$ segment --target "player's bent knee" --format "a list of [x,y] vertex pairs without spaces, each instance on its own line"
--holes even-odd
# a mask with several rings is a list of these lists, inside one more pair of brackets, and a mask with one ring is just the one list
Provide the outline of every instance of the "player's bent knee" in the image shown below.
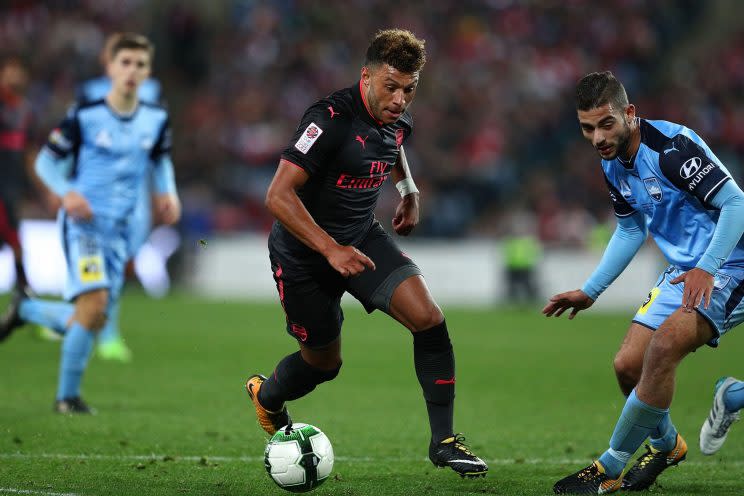
[[684,354],[679,348],[678,345],[671,336],[666,337],[661,335],[658,339],[656,335],[649,345],[645,358],[644,367],[657,368],[663,368],[670,365],[674,366],[677,362]]
[[96,332],[100,331],[105,325],[108,317],[104,311],[89,310],[75,314],[75,320],[88,330]]
[[104,290],[83,294],[76,299],[75,314],[75,319],[84,327],[92,331],[100,331],[104,326],[107,319],[108,292]]
[[328,370],[321,370],[319,377],[322,380],[319,382],[327,382],[335,379],[338,375],[342,366],[343,362],[339,359],[337,366],[335,368]]
[[413,322],[413,332],[418,332],[430,329],[439,325],[444,321],[444,316],[440,308],[434,302],[423,309],[415,316],[415,320]]
[[641,374],[642,368],[642,363],[619,353],[614,357],[613,365],[617,378],[625,382],[630,381],[637,381]]

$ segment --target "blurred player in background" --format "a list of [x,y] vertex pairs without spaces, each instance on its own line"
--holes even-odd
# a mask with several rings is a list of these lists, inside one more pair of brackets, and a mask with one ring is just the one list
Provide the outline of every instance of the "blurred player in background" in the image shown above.
[[245,384],[263,429],[271,434],[290,422],[285,403],[310,393],[317,385],[335,378],[342,367],[340,333],[344,316],[339,301],[347,291],[360,301],[368,312],[380,309],[412,331],[415,369],[426,401],[431,430],[430,459],[438,467],[448,466],[462,476],[474,477],[486,474],[487,465],[472,453],[453,430],[455,371],[454,356],[443,314],[431,296],[418,267],[397,246],[374,218],[374,209],[382,186],[391,175],[402,197],[393,220],[393,227],[399,235],[408,235],[419,221],[419,195],[408,168],[402,144],[412,133],[412,118],[406,109],[415,97],[420,72],[425,62],[424,42],[406,30],[379,31],[369,46],[360,81],[317,102],[308,109],[281,160],[267,194],[267,206],[276,219],[269,240],[270,259],[281,302],[286,314],[287,332],[297,340],[301,350],[282,359],[268,379],[256,374]]
[[168,115],[162,107],[140,101],[137,95],[138,87],[150,74],[154,46],[143,36],[126,32],[113,44],[108,70],[113,85],[104,99],[73,107],[57,129],[52,131],[46,145],[37,158],[36,171],[45,184],[61,198],[62,207],[58,215],[69,274],[64,296],[75,304],[28,298],[14,298],[0,326],[0,339],[4,339],[18,326],[27,321],[43,325],[64,334],[58,387],[54,409],[60,413],[92,413],[92,409],[80,397],[80,384],[94,341],[94,334],[103,328],[111,305],[118,300],[123,282],[125,265],[131,253],[133,213],[144,191],[142,185],[154,173],[155,211],[161,223],[172,224],[180,218],[180,208],[170,156],[171,139]]
[[[589,466],[557,482],[553,488],[556,493],[609,493],[620,489],[641,490],[648,488],[661,472],[685,459],[688,446],[671,421],[669,409],[673,397],[676,368],[685,356],[705,344],[716,347],[721,336],[744,320],[744,194],[721,162],[695,132],[679,124],[638,118],[622,84],[609,72],[588,74],[577,84],[576,105],[583,135],[598,151],[617,219],[617,227],[597,268],[582,288],[553,296],[543,310],[545,316],[558,315],[571,308],[569,319],[593,304],[600,295],[625,269],[650,233],[670,264],[636,314],[614,362],[618,382],[627,400],[610,440],[610,448]],[[651,445],[623,477],[623,471],[631,456],[648,436]]]
[[[132,353],[120,334],[119,319],[120,301],[116,300],[111,305],[106,323],[104,327],[97,336],[97,354],[104,359],[126,362],[131,360]],[[130,224],[132,231],[130,235],[131,241],[129,259],[134,258],[139,250],[147,240],[152,226],[151,212],[152,208],[151,195],[151,181],[147,180],[142,185],[143,191],[140,195]],[[104,99],[111,90],[112,82],[110,75],[106,74],[83,82],[78,89],[77,99],[80,104],[84,104]],[[150,77],[141,82],[137,93],[140,101],[151,104],[159,104],[161,100],[161,85],[157,80]],[[108,70],[111,57],[112,48],[120,37],[121,33],[114,33],[108,37],[99,58],[104,72]]]
[[740,419],[740,412],[744,407],[744,382],[732,377],[722,377],[715,383],[713,404],[710,411],[701,428],[699,439],[700,447],[703,454],[708,455],[715,454],[722,446],[725,441],[732,424]]
[[12,249],[16,272],[16,292],[27,291],[28,282],[23,264],[23,255],[18,232],[18,209],[21,198],[26,188],[26,157],[32,118],[31,108],[24,96],[28,82],[28,73],[22,62],[15,58],[8,58],[0,61],[0,174],[0,248],[5,243]]

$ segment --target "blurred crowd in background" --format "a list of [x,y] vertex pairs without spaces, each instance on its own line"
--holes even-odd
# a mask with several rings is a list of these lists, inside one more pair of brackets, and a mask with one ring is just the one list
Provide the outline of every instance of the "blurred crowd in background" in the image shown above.
[[[416,235],[430,237],[501,237],[534,233],[545,246],[581,247],[590,244],[596,228],[614,223],[596,152],[582,139],[573,107],[574,83],[587,72],[611,69],[624,84],[641,117],[679,121],[696,130],[740,180],[744,147],[744,5],[736,2],[683,0],[531,1],[506,0],[407,2],[393,0],[159,1],[133,0],[5,0],[0,7],[0,55],[18,55],[29,68],[30,80],[25,93],[33,109],[35,144],[40,145],[74,100],[78,83],[102,73],[98,55],[108,33],[134,30],[147,35],[156,43],[154,77],[160,80],[174,130],[174,160],[184,211],[181,230],[188,241],[231,233],[268,232],[272,221],[262,202],[279,157],[306,107],[322,96],[357,82],[368,42],[379,28],[404,27],[426,40],[428,58],[413,107],[414,133],[407,150],[416,182],[422,192],[422,223]],[[23,216],[52,217],[37,190],[29,188]],[[383,192],[378,217],[388,223],[399,197],[392,185]]]

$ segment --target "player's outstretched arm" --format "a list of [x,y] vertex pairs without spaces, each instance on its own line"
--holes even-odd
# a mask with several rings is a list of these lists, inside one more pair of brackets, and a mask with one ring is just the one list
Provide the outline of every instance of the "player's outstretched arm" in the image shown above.
[[392,170],[392,177],[401,196],[401,201],[396,209],[392,224],[396,233],[402,236],[407,236],[415,227],[419,221],[419,194],[410,172],[403,147],[401,145],[398,159]]
[[635,213],[628,216],[618,218],[618,224],[598,266],[590,277],[585,283],[582,289],[561,293],[552,297],[542,311],[548,317],[552,316],[559,317],[568,309],[572,309],[568,319],[573,319],[579,311],[589,308],[603,291],[618,277],[627,266],[645,241],[647,231],[642,213]]
[[345,277],[356,275],[368,268],[374,270],[376,265],[365,255],[360,251],[352,246],[341,246],[324,230],[318,225],[307,210],[297,194],[297,190],[306,183],[309,177],[305,170],[287,161],[282,159],[267,192],[266,201],[267,208],[278,221],[298,239],[306,245],[324,256],[332,267]]
[[561,293],[551,297],[547,305],[543,308],[542,313],[547,317],[553,316],[560,317],[568,308],[573,309],[567,318],[573,319],[579,311],[586,309],[592,306],[594,300],[581,290],[577,289],[572,291]]

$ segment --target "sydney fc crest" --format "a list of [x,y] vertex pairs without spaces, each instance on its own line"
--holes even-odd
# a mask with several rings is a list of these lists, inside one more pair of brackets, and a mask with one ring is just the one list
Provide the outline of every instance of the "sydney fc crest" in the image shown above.
[[654,201],[659,202],[662,200],[663,194],[661,187],[656,177],[654,177],[643,179],[644,186],[648,193]]

